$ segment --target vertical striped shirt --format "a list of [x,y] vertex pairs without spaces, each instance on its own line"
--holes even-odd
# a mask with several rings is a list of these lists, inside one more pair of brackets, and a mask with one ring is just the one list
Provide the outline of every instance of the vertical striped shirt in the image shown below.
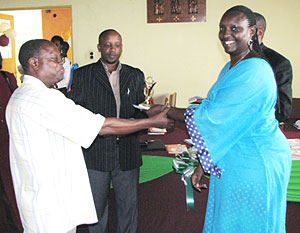
[[25,232],[44,233],[64,233],[83,223],[96,223],[97,219],[85,163],[82,153],[81,146],[87,148],[93,142],[104,122],[105,118],[98,114],[94,114],[77,105],[57,90],[47,88],[39,79],[25,74],[23,84],[14,92],[7,107],[6,115],[10,136],[10,161],[17,202]]

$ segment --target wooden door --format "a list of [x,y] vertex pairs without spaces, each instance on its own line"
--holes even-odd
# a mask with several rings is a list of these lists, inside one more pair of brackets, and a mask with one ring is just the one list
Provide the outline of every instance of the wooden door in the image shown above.
[[72,35],[71,28],[71,18],[72,16],[71,7],[66,7],[68,8],[58,8],[46,9],[42,9],[42,22],[43,34],[43,38],[49,40],[55,35],[61,36],[69,45],[70,47],[67,55],[71,62],[73,63],[72,42],[71,33]]

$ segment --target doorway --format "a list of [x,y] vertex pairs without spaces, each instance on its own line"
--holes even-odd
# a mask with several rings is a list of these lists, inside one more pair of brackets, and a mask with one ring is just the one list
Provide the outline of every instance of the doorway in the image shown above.
[[[18,57],[19,50],[22,44],[27,41],[33,39],[46,39],[50,40],[54,35],[59,35],[69,44],[70,48],[68,52],[68,57],[72,63],[73,61],[72,31],[71,25],[72,21],[72,13],[71,6],[65,6],[61,7],[50,8],[28,9],[9,9],[0,11],[0,15],[8,15],[9,17],[13,17],[13,25],[16,32],[16,36],[14,39],[10,39],[10,45],[13,45],[14,49],[13,54],[15,58],[12,62],[12,58],[3,58],[3,70],[13,73],[17,78],[18,84],[21,84],[20,78],[21,74],[19,73],[18,68],[19,64]],[[8,49],[5,47],[0,47],[1,53]],[[8,66],[9,61],[13,65]]]

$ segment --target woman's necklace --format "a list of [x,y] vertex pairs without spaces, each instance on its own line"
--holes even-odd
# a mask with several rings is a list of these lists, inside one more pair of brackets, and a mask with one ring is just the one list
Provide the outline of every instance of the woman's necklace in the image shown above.
[[234,64],[232,62],[230,68],[230,69],[234,67],[235,66],[247,56],[251,51],[250,51],[243,56],[240,56],[242,57],[238,59]]

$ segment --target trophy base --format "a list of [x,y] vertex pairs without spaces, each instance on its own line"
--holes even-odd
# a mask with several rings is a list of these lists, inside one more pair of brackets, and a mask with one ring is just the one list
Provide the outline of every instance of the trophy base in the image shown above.
[[151,105],[147,106],[146,106],[143,104],[135,105],[133,104],[134,107],[141,110],[149,110]]

